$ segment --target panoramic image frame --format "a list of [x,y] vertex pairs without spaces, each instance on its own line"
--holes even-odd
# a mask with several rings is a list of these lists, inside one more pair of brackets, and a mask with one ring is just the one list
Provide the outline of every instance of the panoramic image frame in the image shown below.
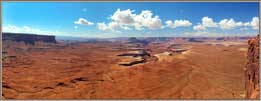
[[260,99],[260,78],[259,53],[260,7],[259,2],[152,2],[148,1],[144,2],[114,2],[110,1],[98,2],[71,2],[27,1],[12,2],[2,1],[2,8],[2,88],[2,99],[37,99],[41,100],[46,99],[207,99]]

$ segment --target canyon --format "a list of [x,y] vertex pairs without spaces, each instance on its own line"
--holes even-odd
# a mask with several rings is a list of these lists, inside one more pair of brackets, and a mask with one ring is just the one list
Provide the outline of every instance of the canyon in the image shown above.
[[[5,99],[243,99],[248,98],[253,95],[257,88],[258,71],[257,56],[257,41],[247,41],[252,37],[232,37],[210,38],[188,38],[162,37],[140,38],[123,38],[103,40],[94,40],[79,42],[75,42],[55,40],[55,37],[30,38],[30,35],[23,39],[34,39],[33,44],[27,40],[19,40],[25,34],[21,34],[20,37],[14,36],[6,36],[3,39],[2,64],[3,62],[2,75],[2,98]],[[250,78],[246,74],[251,75]]]

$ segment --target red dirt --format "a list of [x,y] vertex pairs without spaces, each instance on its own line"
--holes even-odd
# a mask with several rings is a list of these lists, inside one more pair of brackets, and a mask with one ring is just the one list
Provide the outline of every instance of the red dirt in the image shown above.
[[[131,66],[119,66],[118,63],[122,58],[117,55],[127,50],[117,50],[122,44],[111,42],[103,43],[79,43],[72,45],[66,45],[59,43],[55,45],[37,44],[34,46],[28,46],[18,43],[6,42],[3,49],[9,55],[14,55],[13,59],[8,58],[3,60],[3,93],[2,97],[5,99],[243,99],[245,94],[244,89],[244,69],[246,62],[246,51],[240,51],[239,48],[247,48],[247,44],[230,46],[231,47],[221,46],[214,46],[201,43],[188,43],[191,48],[184,53],[167,57],[165,60],[148,62]],[[155,48],[150,49],[155,53],[162,51]],[[27,51],[17,50],[17,46],[21,49],[27,49]],[[48,47],[41,49],[34,49],[37,47]],[[33,48],[29,52],[27,48]]]

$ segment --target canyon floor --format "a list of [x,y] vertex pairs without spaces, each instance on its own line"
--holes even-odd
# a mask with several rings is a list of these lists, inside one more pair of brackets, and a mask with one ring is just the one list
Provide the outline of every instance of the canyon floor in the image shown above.
[[244,87],[245,83],[244,68],[247,60],[246,56],[247,48],[247,41],[242,44],[234,44],[230,46],[222,45],[213,45],[203,42],[192,42],[182,43],[181,46],[190,48],[180,54],[170,55],[159,54],[163,52],[154,46],[147,46],[153,51],[152,54],[158,54],[158,60],[145,62],[130,66],[125,66],[119,65],[123,58],[117,55],[128,51],[120,48],[124,46],[120,43],[112,42],[101,42],[97,43],[82,43],[66,44],[62,43],[52,44],[43,44],[35,46],[25,45],[21,43],[17,43],[13,45],[3,44],[3,49],[7,57],[3,59],[2,78],[2,95],[3,99],[244,99],[245,95]]

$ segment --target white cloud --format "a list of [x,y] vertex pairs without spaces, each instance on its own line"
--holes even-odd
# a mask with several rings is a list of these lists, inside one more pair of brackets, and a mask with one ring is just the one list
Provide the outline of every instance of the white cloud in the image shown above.
[[203,25],[199,24],[195,26],[193,26],[194,31],[195,30],[206,30],[206,29]]
[[78,20],[73,23],[81,25],[87,25],[87,26],[95,24],[83,18],[79,18]]
[[152,30],[159,29],[163,28],[161,21],[162,20],[158,17],[160,16],[153,16],[153,14],[152,12],[148,10],[143,10],[140,14],[136,14],[135,15],[134,10],[126,9],[128,10],[123,10],[117,9],[114,13],[109,19],[113,20],[111,22],[107,24],[103,23],[101,26],[101,24],[96,27],[103,26],[103,28],[98,28],[102,30],[102,29],[106,28],[106,30],[110,30],[115,31],[117,29],[129,30],[133,29],[130,27],[132,27],[137,30],[141,30],[145,28],[148,28]]
[[246,26],[250,26],[250,22],[247,22],[242,25]]
[[167,27],[173,28],[180,27],[188,27],[192,25],[192,23],[190,21],[186,20],[175,20],[174,23],[170,20],[168,20],[165,22]]
[[23,30],[26,32],[30,32],[31,30],[35,30],[33,29],[32,29],[28,26],[23,26]]
[[121,28],[125,30],[129,30],[131,29],[125,26],[119,25],[119,23],[117,22],[111,22],[107,25],[103,22],[101,23],[97,23],[97,26],[99,30],[104,30],[102,31],[109,30],[115,32],[121,33],[120,32],[120,31],[115,30]]
[[157,15],[153,17],[153,13],[149,10],[144,10],[138,15],[134,14],[136,15],[134,18],[135,23],[139,23],[135,25],[139,25],[140,23],[140,25],[148,28],[153,30],[155,29],[159,29],[163,28],[161,21],[161,19]]
[[259,28],[259,18],[257,17],[253,17],[251,22],[248,22],[244,23],[244,26],[251,26],[253,28],[251,29],[258,30]]
[[258,17],[253,17],[252,21],[250,22],[242,23],[244,22],[237,22],[232,18],[228,19],[224,19],[222,20],[218,23],[214,22],[214,20],[213,19],[206,16],[207,17],[203,17],[202,19],[202,23],[200,23],[197,25],[193,26],[193,29],[196,30],[205,30],[209,27],[218,27],[224,30],[231,29],[233,29],[237,27],[247,26],[251,26],[254,29],[258,29],[258,25],[259,27],[258,23],[259,21]]
[[236,26],[243,26],[243,23],[242,22],[238,22],[237,21]]
[[202,25],[205,27],[217,27],[217,23],[213,21],[213,19],[206,16],[207,17],[203,17],[202,20]]
[[116,9],[118,10],[110,17],[113,21],[118,22],[122,24],[130,24],[134,23],[134,18],[135,14],[131,14],[135,11],[129,9],[125,10],[123,10],[121,11],[120,9]]
[[74,26],[74,29],[78,29],[78,26]]
[[35,28],[34,28],[27,26],[23,26],[21,27],[13,25],[6,25],[8,26],[3,26],[3,32],[19,33],[25,33],[32,34],[36,34],[51,35],[58,35],[62,34],[62,32],[56,31],[48,31]]
[[227,20],[229,19],[224,19],[219,22],[219,25],[221,29],[234,29],[236,27],[243,26],[243,23],[241,22],[237,22],[233,20],[235,19],[230,18],[232,19]]
[[3,32],[15,32],[17,33],[22,30],[19,28],[19,27],[11,25],[7,25],[9,26],[4,26],[3,28]]
[[120,27],[125,30],[130,30],[132,29],[127,26],[125,26],[121,25]]
[[139,23],[134,23],[134,28],[137,30],[143,30],[144,28],[142,27],[144,26]]
[[207,17],[209,16],[206,16],[201,19],[202,22],[195,26],[193,26],[193,29],[196,30],[206,30],[207,27],[218,27],[218,24],[217,23],[212,20],[214,19]]
[[259,18],[257,17],[253,17],[251,23],[250,23],[253,29],[257,29],[255,30],[259,29]]
[[108,26],[103,22],[101,23],[97,23],[97,26],[99,30],[103,30],[103,31],[108,29]]
[[119,26],[119,23],[115,22],[111,22],[108,24],[108,28],[113,31],[115,31],[115,28],[116,30]]

